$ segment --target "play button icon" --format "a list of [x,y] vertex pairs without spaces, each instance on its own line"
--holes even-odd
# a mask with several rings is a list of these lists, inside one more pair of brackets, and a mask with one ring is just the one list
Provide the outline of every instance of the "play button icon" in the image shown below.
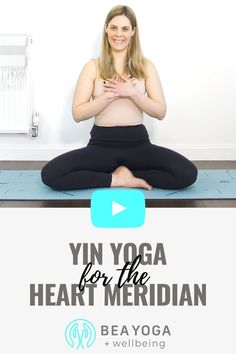
[[91,220],[93,225],[97,227],[110,228],[128,228],[139,227],[144,224],[145,216],[145,200],[143,192],[139,190],[131,189],[101,189],[96,191],[92,194],[91,205]]
[[125,208],[127,207],[125,207],[118,203],[114,201],[112,201],[112,216],[113,216],[120,213],[121,212],[127,209]]

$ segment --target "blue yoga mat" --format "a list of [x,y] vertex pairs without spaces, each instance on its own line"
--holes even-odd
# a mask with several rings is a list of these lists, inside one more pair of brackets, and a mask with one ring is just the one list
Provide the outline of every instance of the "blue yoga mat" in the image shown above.
[[[49,188],[42,183],[39,170],[0,170],[0,200],[89,200],[95,189],[64,191],[56,191]],[[199,170],[198,179],[193,185],[185,189],[179,190],[153,189],[152,191],[148,191],[141,189],[144,193],[146,199],[229,199],[236,199],[236,170]]]

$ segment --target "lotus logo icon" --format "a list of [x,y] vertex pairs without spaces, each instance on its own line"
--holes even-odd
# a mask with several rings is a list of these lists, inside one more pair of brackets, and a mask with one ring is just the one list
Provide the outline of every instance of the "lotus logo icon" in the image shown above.
[[76,350],[80,349],[87,349],[91,347],[95,341],[96,337],[96,332],[95,328],[93,324],[87,320],[83,319],[76,319],[69,323],[65,331],[65,337],[66,341],[70,347]]

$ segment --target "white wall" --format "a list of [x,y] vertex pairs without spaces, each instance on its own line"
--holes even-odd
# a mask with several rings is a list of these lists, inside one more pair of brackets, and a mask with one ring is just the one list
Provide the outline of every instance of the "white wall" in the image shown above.
[[[192,159],[236,159],[236,103],[235,99],[236,85],[235,13],[233,7],[233,0],[216,1],[218,0],[167,0],[163,1],[125,0],[120,3],[131,6],[136,13],[140,29],[142,46],[145,56],[155,63],[161,79],[168,106],[166,118],[160,122],[152,118],[146,117],[145,122],[153,142],[177,150]],[[41,113],[40,137],[36,139],[23,135],[0,134],[0,159],[47,160],[63,152],[85,145],[88,139],[93,120],[77,124],[73,120],[71,113],[71,105],[73,93],[79,72],[88,60],[98,55],[102,29],[106,15],[112,6],[121,4],[117,1],[105,0],[81,0],[55,1],[9,0],[1,3],[1,12],[0,33],[30,33],[33,39],[30,58],[34,73],[34,108]]]

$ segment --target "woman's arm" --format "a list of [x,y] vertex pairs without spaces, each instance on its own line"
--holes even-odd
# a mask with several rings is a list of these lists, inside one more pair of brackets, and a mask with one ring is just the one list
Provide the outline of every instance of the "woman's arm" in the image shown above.
[[150,60],[146,60],[146,76],[147,74],[146,82],[146,86],[147,96],[145,96],[136,89],[130,97],[137,106],[143,111],[149,115],[160,120],[164,118],[166,113],[167,108],[165,99],[162,87],[159,76],[156,69],[154,65]]
[[96,67],[96,61],[91,59],[84,67],[78,79],[73,99],[72,108],[72,114],[75,121],[78,122],[85,120],[95,116],[101,112],[110,102],[117,98],[117,94],[109,92],[111,93],[106,92],[97,98],[91,101],[91,97],[93,92],[94,87],[94,83],[96,79],[97,68]]

